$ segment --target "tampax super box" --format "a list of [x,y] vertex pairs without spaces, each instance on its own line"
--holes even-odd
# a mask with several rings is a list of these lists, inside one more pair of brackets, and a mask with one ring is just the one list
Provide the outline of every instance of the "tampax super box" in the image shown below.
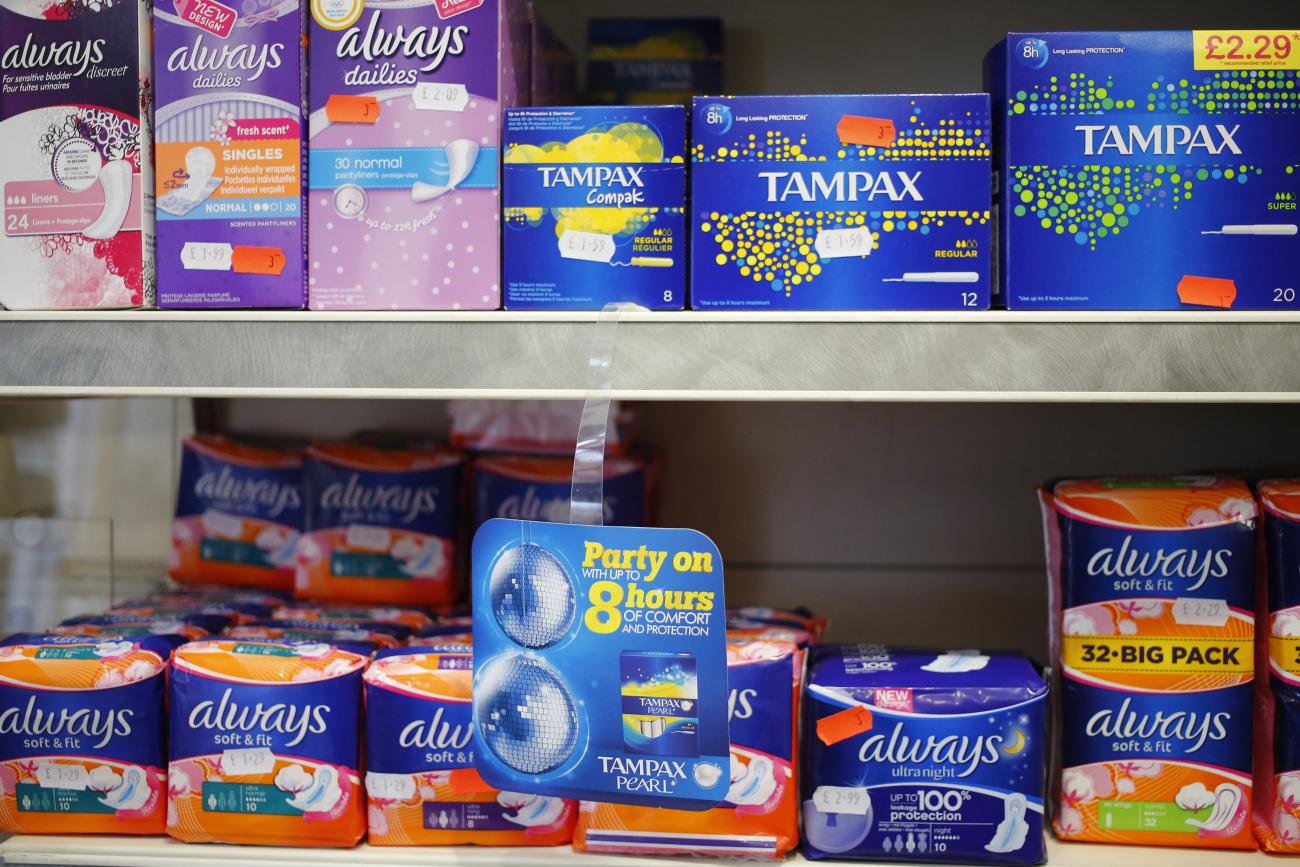
[[1066,309],[1295,309],[1300,278],[1300,240],[1296,202],[1300,188],[1300,39],[1293,28],[1283,31],[1225,31],[1013,33],[989,55],[987,72],[999,126],[1001,289],[1007,307]]
[[156,129],[159,307],[168,308],[274,307],[297,308],[305,304],[303,190],[303,18],[298,0],[248,0],[236,8],[216,0],[160,0],[155,7]]
[[153,229],[150,66],[148,4],[142,0],[109,3],[86,0],[6,0],[0,7],[0,190],[4,191],[0,244],[5,279],[0,284],[0,306],[12,309],[126,307],[149,305],[153,300]]
[[629,301],[654,309],[683,309],[686,265],[684,110],[678,106],[516,108],[506,112],[504,167],[505,229],[504,238],[505,306],[510,309],[600,309],[606,302]]
[[310,63],[308,302],[311,309],[496,309],[500,304],[500,247],[499,146],[502,109],[528,99],[529,27],[523,0],[317,0],[311,4]]
[[696,308],[843,309],[932,309],[988,307],[992,251],[990,224],[990,124],[988,96],[980,94],[930,95],[696,97],[692,108],[692,306]]

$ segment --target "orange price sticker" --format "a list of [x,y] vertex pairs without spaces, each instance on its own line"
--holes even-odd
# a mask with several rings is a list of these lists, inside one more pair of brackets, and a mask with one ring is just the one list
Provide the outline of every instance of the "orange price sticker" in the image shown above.
[[1237,296],[1237,289],[1233,280],[1229,279],[1185,275],[1180,281],[1177,288],[1179,299],[1182,304],[1227,309],[1231,307]]
[[872,728],[873,723],[871,710],[864,706],[854,706],[818,720],[816,726],[817,736],[825,744],[829,746]]
[[1199,70],[1264,69],[1300,70],[1300,29],[1284,30],[1193,30],[1194,69]]
[[328,99],[326,105],[326,115],[332,123],[350,123],[373,124],[377,123],[381,108],[376,98],[372,96],[363,96],[332,94]]
[[286,257],[280,248],[268,247],[237,246],[233,248],[231,269],[234,273],[257,274],[279,276],[286,265]]
[[895,140],[896,132],[892,119],[875,118],[862,116],[843,115],[838,123],[836,128],[839,141],[846,144],[891,148]]

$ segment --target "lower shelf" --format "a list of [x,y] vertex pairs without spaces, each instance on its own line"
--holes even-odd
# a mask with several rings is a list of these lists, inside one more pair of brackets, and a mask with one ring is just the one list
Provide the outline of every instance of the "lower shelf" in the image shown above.
[[[349,867],[485,867],[502,864],[577,865],[581,867],[664,867],[671,864],[748,863],[721,859],[694,860],[610,855],[575,855],[569,847],[519,849],[463,847],[374,847],[363,845],[351,850],[262,847],[238,847],[209,844],[184,844],[165,838],[18,835],[0,843],[0,856],[4,864],[91,865],[98,867],[239,867],[243,865],[345,865]],[[1258,853],[1205,850],[1128,847],[1062,843],[1048,836],[1048,862],[1055,867],[1263,867],[1268,856]],[[796,854],[786,864],[812,864]]]

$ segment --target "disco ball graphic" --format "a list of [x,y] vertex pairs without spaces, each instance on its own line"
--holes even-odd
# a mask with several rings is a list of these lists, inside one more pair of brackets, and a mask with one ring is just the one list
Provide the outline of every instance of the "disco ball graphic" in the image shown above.
[[542,774],[559,766],[573,753],[577,740],[577,714],[574,701],[568,689],[555,671],[543,662],[521,655],[510,655],[488,663],[472,691],[480,733],[494,754],[511,768],[525,774]]
[[576,600],[572,583],[560,562],[549,552],[536,544],[522,544],[505,552],[495,564],[490,581],[490,600],[493,613],[504,632],[517,643],[528,648],[544,648],[560,640],[570,629],[576,613]]

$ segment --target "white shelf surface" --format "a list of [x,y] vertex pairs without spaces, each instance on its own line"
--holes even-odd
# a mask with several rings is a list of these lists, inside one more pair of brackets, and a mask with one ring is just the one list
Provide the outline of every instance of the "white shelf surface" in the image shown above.
[[[674,864],[755,864],[714,858],[692,859],[573,853],[569,847],[533,848],[441,847],[373,847],[365,845],[350,850],[233,846],[179,843],[168,838],[130,837],[24,836],[19,834],[0,844],[0,854],[4,864],[91,865],[98,867],[251,867],[258,865],[342,865],[348,867],[488,867],[492,865],[571,865],[593,867],[663,867]],[[1059,842],[1048,836],[1048,863],[1054,867],[1261,867],[1282,862],[1260,853],[1096,845]],[[785,864],[826,863],[808,861],[795,854]],[[894,862],[858,862],[890,865]]]
[[[622,399],[856,401],[1300,402],[1300,314],[1231,312],[1080,313],[1024,311],[793,313],[693,312],[628,314],[620,328],[614,391]],[[298,311],[90,311],[4,312],[0,312],[0,398],[107,396],[199,397],[578,398],[584,396],[595,313],[451,312],[407,313],[322,313]]]

